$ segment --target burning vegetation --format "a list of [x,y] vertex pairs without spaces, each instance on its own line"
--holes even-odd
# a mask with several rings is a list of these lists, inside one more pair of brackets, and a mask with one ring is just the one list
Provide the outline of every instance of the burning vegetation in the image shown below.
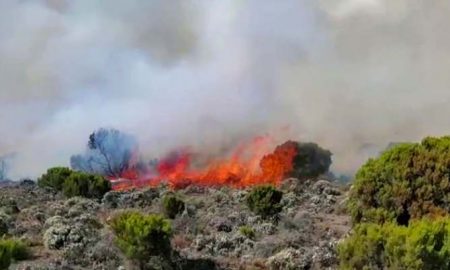
[[327,172],[331,163],[331,152],[320,147],[313,143],[301,143],[293,141],[288,141],[274,148],[275,142],[271,136],[258,136],[247,142],[241,143],[229,151],[227,155],[212,158],[193,151],[188,148],[182,148],[170,152],[161,158],[146,162],[138,158],[139,154],[136,140],[131,136],[114,129],[100,129],[90,135],[87,150],[84,155],[76,155],[71,158],[72,168],[76,170],[101,174],[111,180],[114,189],[118,190],[157,185],[165,182],[175,189],[183,188],[189,185],[210,186],[229,186],[237,188],[242,188],[255,185],[267,184],[278,185],[284,178],[292,176],[300,178],[305,177],[313,177]]
[[114,129],[106,129],[102,128],[97,131],[92,133],[89,137],[87,148],[84,154],[81,154],[72,156],[70,161],[71,166],[74,170],[103,175],[110,178],[116,178],[122,176],[132,165],[132,156],[137,150],[137,143],[133,136]]

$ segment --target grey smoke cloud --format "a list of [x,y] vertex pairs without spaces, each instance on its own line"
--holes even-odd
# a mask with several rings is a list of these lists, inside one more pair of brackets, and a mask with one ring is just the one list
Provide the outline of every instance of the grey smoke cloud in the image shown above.
[[115,127],[137,135],[144,154],[156,155],[183,144],[210,150],[213,146],[231,143],[239,138],[275,130],[289,124],[291,138],[305,141],[312,140],[334,151],[334,171],[353,172],[369,155],[373,155],[392,141],[417,140],[426,135],[441,135],[449,132],[449,98],[450,38],[448,32],[450,4],[440,1],[339,0],[233,1],[188,1],[50,0],[0,1],[0,154],[16,153],[12,177],[37,176],[50,166],[68,165],[70,156],[83,150],[89,134],[100,127]]

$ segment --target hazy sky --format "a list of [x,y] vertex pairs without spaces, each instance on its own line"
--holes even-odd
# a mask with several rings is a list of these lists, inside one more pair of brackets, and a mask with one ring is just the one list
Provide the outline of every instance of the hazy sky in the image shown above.
[[49,166],[68,165],[70,155],[83,151],[90,132],[100,127],[114,127],[136,135],[145,154],[154,155],[180,145],[190,145],[206,149],[215,145],[228,144],[245,137],[270,131],[275,133],[289,124],[291,139],[317,142],[335,153],[333,169],[340,172],[352,172],[369,156],[393,141],[417,140],[427,135],[444,135],[450,133],[450,77],[448,73],[450,69],[450,1],[388,0],[286,0],[282,1],[256,0],[154,0],[150,1],[128,0],[1,0],[0,6],[0,155],[16,153],[11,177],[37,176]]

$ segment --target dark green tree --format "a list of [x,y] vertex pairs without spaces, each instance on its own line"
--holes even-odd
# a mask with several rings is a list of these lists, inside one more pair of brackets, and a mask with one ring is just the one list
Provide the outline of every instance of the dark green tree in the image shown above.
[[423,217],[435,217],[449,214],[450,207],[450,137],[435,138],[427,137],[420,143],[404,143],[396,145],[382,153],[380,157],[370,160],[357,172],[355,181],[350,191],[349,206],[354,222],[370,222],[383,223],[387,221],[395,221],[399,224],[407,225],[411,219],[417,219]]

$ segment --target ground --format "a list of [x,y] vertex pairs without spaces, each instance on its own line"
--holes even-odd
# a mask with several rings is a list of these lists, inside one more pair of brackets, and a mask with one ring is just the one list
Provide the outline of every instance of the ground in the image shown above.
[[[243,189],[195,187],[191,186],[176,192],[187,203],[184,212],[171,221],[174,231],[172,245],[177,255],[179,269],[313,269],[337,269],[336,245],[349,231],[351,227],[349,216],[345,213],[344,204],[347,192],[345,188],[325,180],[303,181],[296,179],[286,179],[279,188],[284,192],[282,201],[283,209],[278,216],[265,219],[252,213],[245,204],[245,198],[248,190]],[[133,209],[147,213],[162,213],[161,196],[170,191],[166,186],[121,192],[112,191],[106,194],[100,202],[78,197],[67,199],[61,195],[50,190],[40,188],[29,181],[13,184],[0,188],[0,221],[8,225],[8,234],[24,240],[31,245],[33,257],[28,260],[14,263],[9,269],[137,269],[128,261],[114,244],[114,236],[107,224],[111,216],[125,209]],[[244,235],[239,229],[243,226],[247,226],[255,232],[255,236]],[[162,264],[154,261],[154,269],[175,269],[173,268],[161,268]]]

